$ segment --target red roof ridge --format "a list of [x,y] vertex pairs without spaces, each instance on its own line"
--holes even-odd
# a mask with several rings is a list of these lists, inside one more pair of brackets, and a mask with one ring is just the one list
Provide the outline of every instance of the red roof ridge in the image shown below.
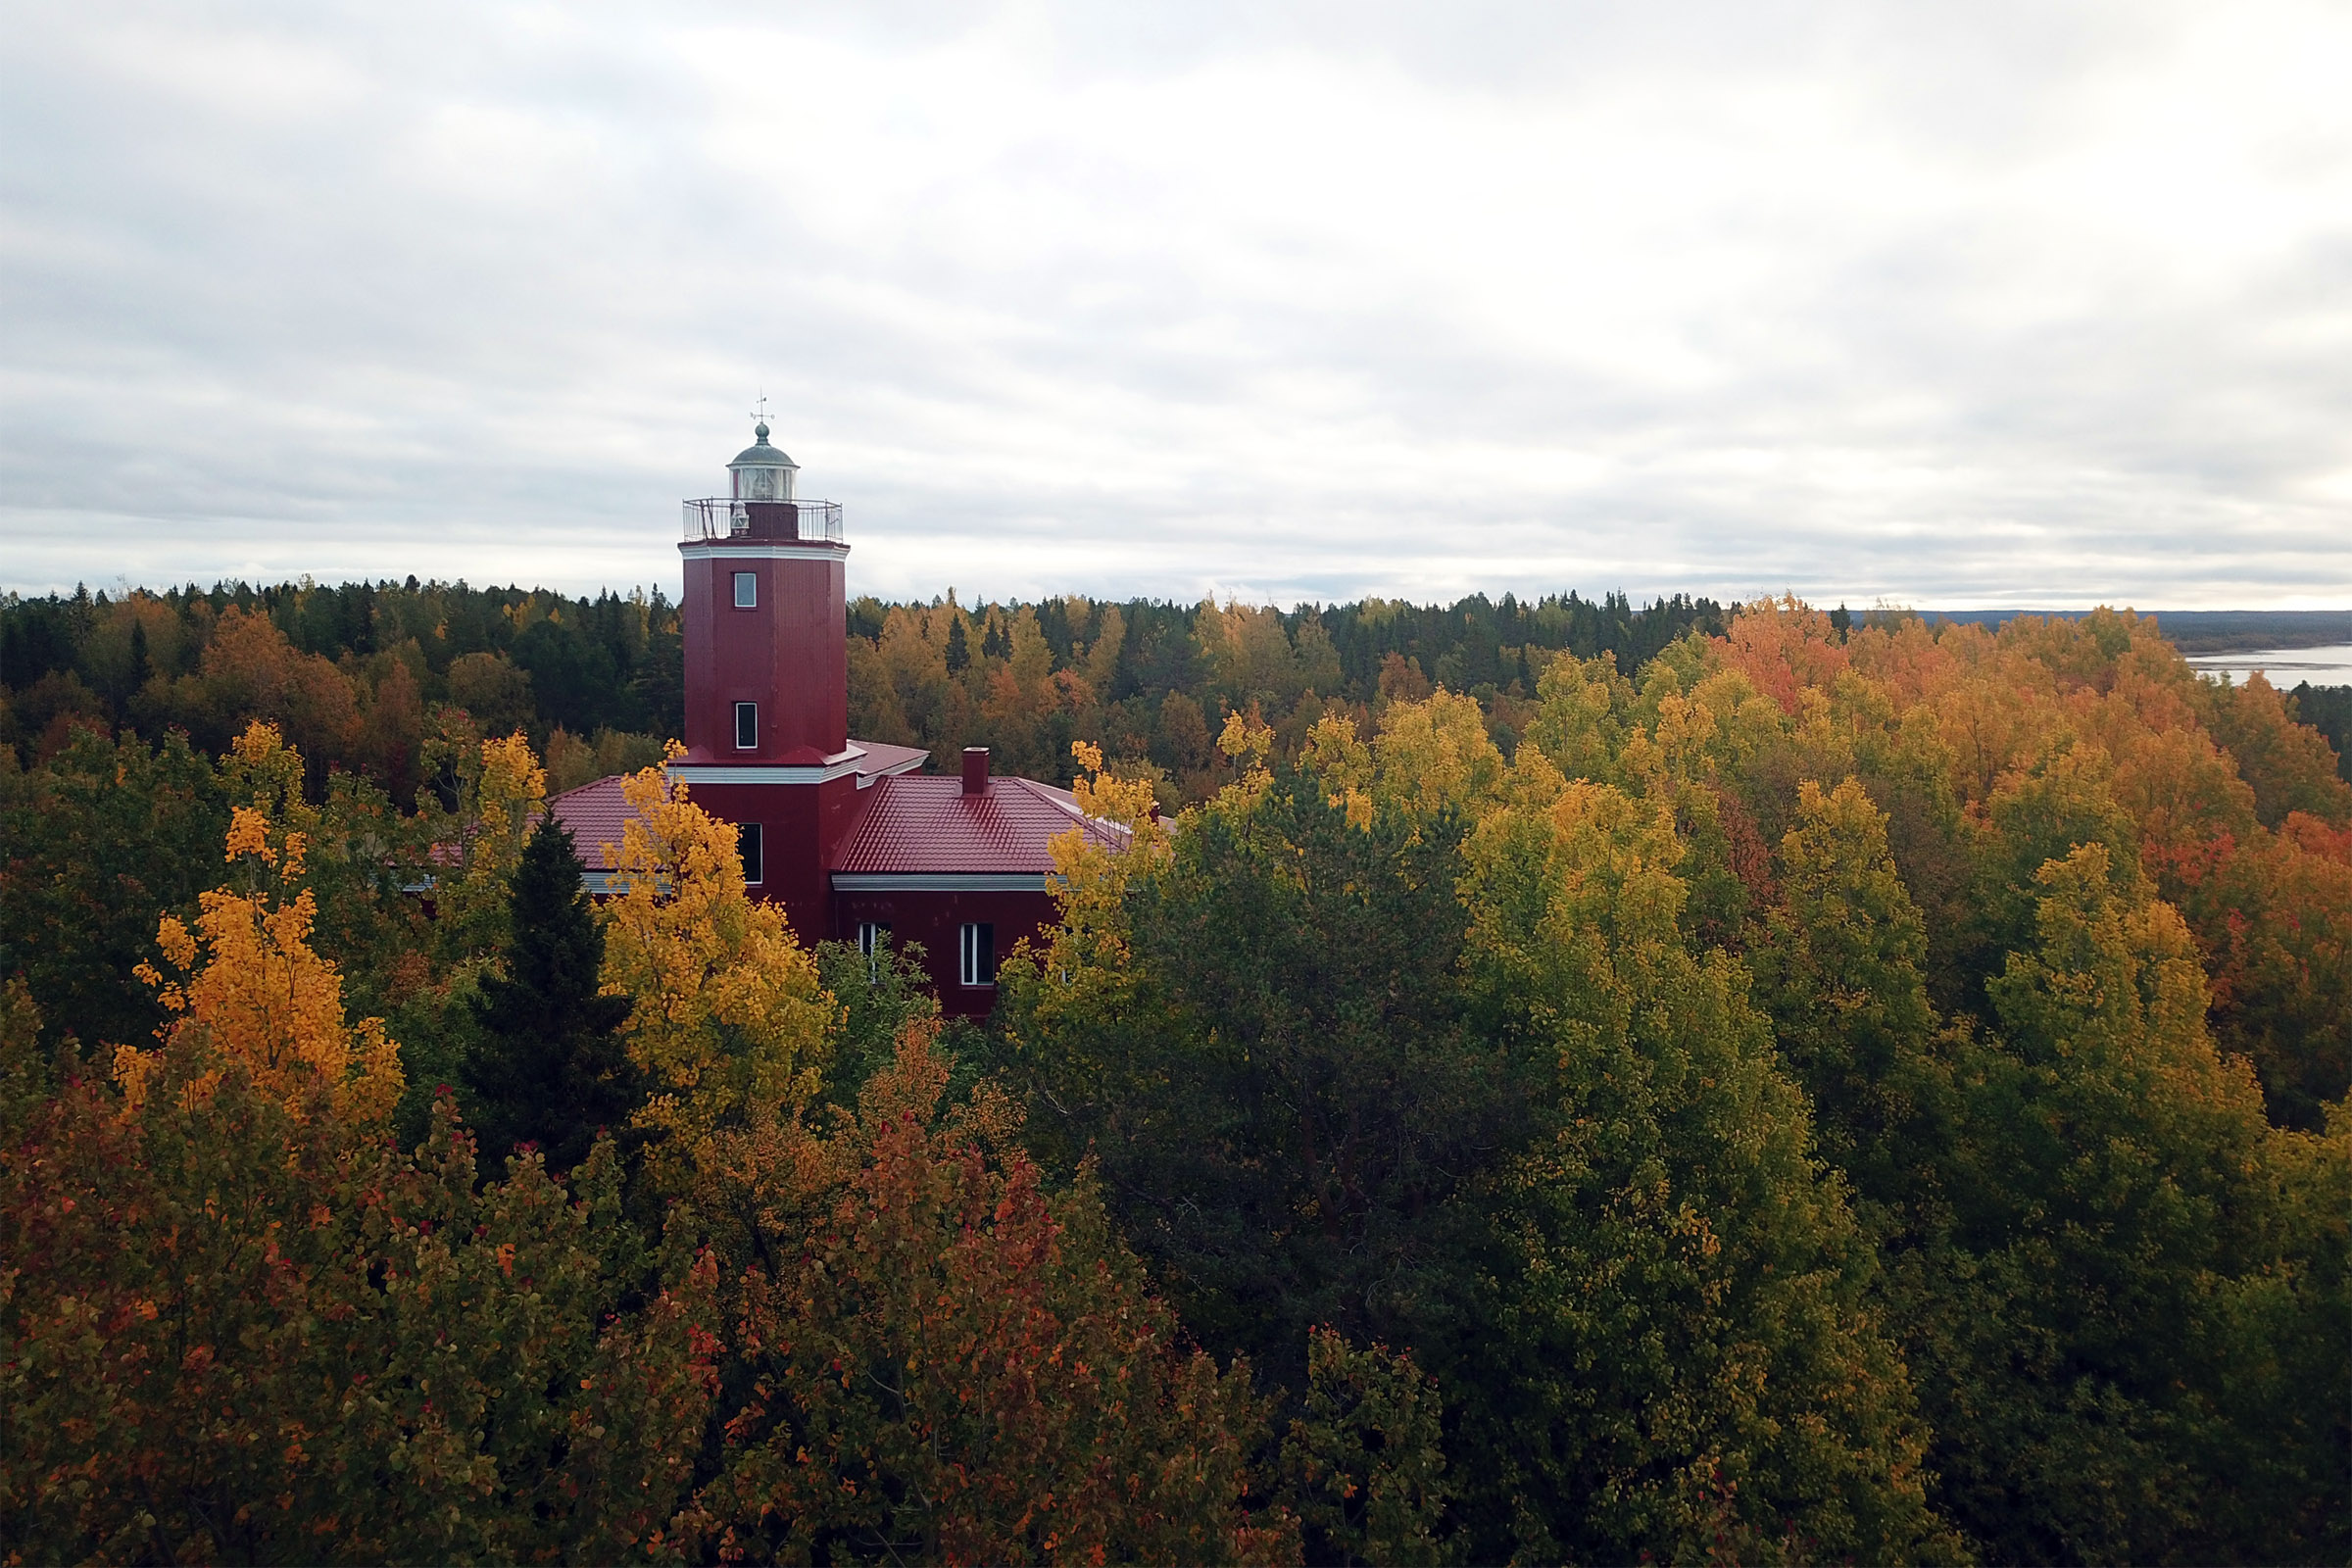
[[547,805],[552,806],[557,802],[612,784],[632,776],[634,774],[613,774],[592,780],[546,798]]
[[1006,776],[1004,782],[1017,784],[1038,795],[1078,822],[1131,837],[1132,829],[1109,819],[1091,815],[1081,808],[1072,792],[1041,781],[1017,776]]

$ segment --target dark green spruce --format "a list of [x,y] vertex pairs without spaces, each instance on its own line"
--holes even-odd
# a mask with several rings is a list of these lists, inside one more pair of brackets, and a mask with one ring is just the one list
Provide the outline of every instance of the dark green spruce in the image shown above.
[[601,1129],[621,1130],[640,1096],[636,1072],[617,1034],[632,1005],[628,997],[598,995],[605,941],[581,882],[583,868],[567,829],[550,815],[537,826],[512,878],[512,940],[505,976],[488,976],[472,1008],[485,1037],[467,1072],[484,1153],[494,1156],[525,1142],[539,1147],[552,1170],[568,1170],[585,1158]]

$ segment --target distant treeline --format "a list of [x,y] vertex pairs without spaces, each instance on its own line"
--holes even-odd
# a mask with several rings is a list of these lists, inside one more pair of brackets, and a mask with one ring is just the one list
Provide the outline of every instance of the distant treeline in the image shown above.
[[1591,601],[1573,593],[1531,601],[1475,595],[1445,608],[1375,599],[1329,608],[1092,601],[1073,596],[1030,604],[887,604],[868,598],[850,606],[850,712],[852,733],[870,740],[929,747],[939,759],[969,745],[988,745],[1006,768],[1067,783],[1073,740],[1101,744],[1120,777],[1150,777],[1168,808],[1206,799],[1233,777],[1233,761],[1214,745],[1227,714],[1253,714],[1274,731],[1280,755],[1293,756],[1318,718],[1334,713],[1364,722],[1392,702],[1419,700],[1440,687],[1477,699],[1497,743],[1510,750],[1530,717],[1540,671],[1562,652],[1584,659],[1609,655],[1629,673],[1690,631],[1720,634],[1728,614],[1715,601],[1676,596],[1638,610],[1621,595]]
[[[649,760],[682,726],[682,645],[678,608],[660,590],[587,597],[410,579],[405,582],[247,584],[0,598],[0,739],[25,767],[58,751],[74,728],[179,729],[216,756],[250,716],[277,721],[319,778],[333,768],[367,774],[409,803],[420,781],[422,746],[439,709],[460,709],[481,733],[527,732],[559,789]],[[1221,781],[1213,737],[1226,712],[1250,710],[1299,733],[1329,707],[1359,713],[1441,686],[1478,696],[1509,742],[1542,664],[1562,651],[1584,658],[1611,652],[1629,671],[1688,631],[1721,632],[1724,607],[1680,596],[1639,610],[1623,597],[1467,598],[1447,608],[1378,600],[1291,611],[1063,597],[1035,604],[958,604],[954,595],[924,606],[858,599],[850,608],[853,732],[863,738],[925,746],[946,757],[965,745],[991,745],[1004,765],[1066,781],[1071,739],[1101,740],[1127,769],[1155,769],[1172,800],[1202,798]]]
[[[2190,656],[2282,648],[2305,648],[2352,641],[2352,611],[2167,611],[2150,612],[2159,629],[2183,655]],[[2077,621],[2094,612],[2086,611],[1926,611],[1927,619],[1983,625],[1991,630],[2022,615]]]
[[[427,741],[453,724],[483,734],[527,733],[559,790],[652,760],[683,725],[680,612],[661,589],[588,597],[411,579],[404,582],[246,584],[0,598],[0,741],[24,767],[56,753],[75,727],[158,734],[175,727],[216,756],[250,717],[275,720],[308,760],[318,789],[334,769],[367,775],[408,806],[425,780]],[[963,605],[951,593],[926,605],[858,598],[849,608],[852,734],[929,748],[937,760],[972,744],[991,747],[1001,768],[1068,783],[1073,740],[1102,744],[1120,776],[1150,778],[1167,808],[1204,800],[1229,779],[1233,763],[1213,744],[1229,713],[1256,714],[1289,757],[1326,712],[1368,724],[1387,705],[1443,689],[1476,698],[1506,756],[1530,717],[1542,666],[1562,653],[1586,660],[1607,654],[1629,675],[1686,633],[1722,634],[1728,609],[1712,600],[1677,595],[1638,609],[1623,595],[1471,596],[1445,607],[1380,599],[1293,609],[1084,598]],[[2296,688],[2299,712],[2344,754],[2352,748],[2352,688]],[[1906,612],[1832,613],[1840,636],[1859,620],[1898,620]]]
[[682,662],[677,612],[660,593],[571,598],[546,591],[418,582],[198,587],[0,600],[0,738],[25,766],[57,753],[74,728],[129,728],[153,736],[175,727],[216,757],[254,716],[275,721],[305,755],[317,787],[331,770],[365,773],[410,805],[420,782],[421,752],[439,710],[461,710],[483,734],[526,729],[557,770],[575,782],[659,756],[659,737],[680,729]]

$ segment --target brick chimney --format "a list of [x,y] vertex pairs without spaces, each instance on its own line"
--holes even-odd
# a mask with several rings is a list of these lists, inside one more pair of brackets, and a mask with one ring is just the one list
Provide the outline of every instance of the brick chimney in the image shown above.
[[985,747],[967,747],[963,749],[961,772],[962,793],[967,796],[986,794],[989,776],[989,749]]

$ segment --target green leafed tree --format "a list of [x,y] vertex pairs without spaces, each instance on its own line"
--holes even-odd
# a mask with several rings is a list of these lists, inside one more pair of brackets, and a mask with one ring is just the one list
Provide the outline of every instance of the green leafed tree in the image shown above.
[[2089,842],[2040,868],[2036,940],[1988,986],[2001,1027],[1963,1062],[1964,1125],[1945,1173],[1954,1212],[1948,1250],[1920,1261],[1927,1274],[1907,1311],[1947,1506],[1989,1555],[2004,1560],[2312,1560],[2340,1557],[2351,1541],[2340,1494],[2346,1451],[2343,1236],[2352,1170],[2346,1140],[2269,1128],[2247,1063],[2219,1056],[2206,1030],[2207,993],[2195,947],[2180,916],[2111,866],[2105,847]]
[[133,977],[134,965],[157,960],[156,918],[164,910],[192,913],[197,894],[218,882],[228,806],[213,763],[176,733],[159,744],[75,730],[63,750],[30,772],[0,766],[0,975],[23,974],[53,1037],[74,1032],[87,1044],[145,1044],[165,1019],[151,989]]
[[1315,1563],[1431,1565],[1451,1561],[1454,1542],[1443,1531],[1445,1508],[1453,1489],[1446,1475],[1441,1391],[1407,1356],[1392,1353],[1384,1346],[1354,1347],[1330,1329],[1312,1330],[1307,1347],[1308,1384],[1302,1414],[1293,1421],[1280,1452],[1284,1488],[1300,1519],[1307,1558]]
[[[1006,1047],[1048,1139],[1098,1150],[1112,1202],[1205,1340],[1257,1347],[1311,1419],[1336,1419],[1314,1378],[1327,1353],[1268,1343],[1324,1321],[1405,1346],[1443,1389],[1449,1505],[1412,1528],[1475,1560],[1781,1553],[1923,1558],[1961,1549],[1925,1501],[1920,1461],[1926,1439],[1899,1354],[1875,1315],[1872,1247],[1814,1154],[1804,1094],[1777,1070],[1768,1024],[1728,953],[1693,953],[1683,929],[1682,846],[1670,808],[1599,784],[1572,784],[1541,755],[1508,768],[1454,700],[1396,704],[1370,749],[1341,723],[1317,728],[1301,768],[1255,769],[1179,826],[1164,857],[1134,872],[1114,919],[1076,878],[1067,932],[1032,970],[1015,969]],[[1338,1558],[1436,1549],[1411,1531],[1368,1546],[1369,1499],[1301,1498],[1320,1547]],[[1294,1456],[1336,1467],[1353,1440],[1344,1424]]]
[[1780,857],[1780,902],[1765,914],[1765,937],[1749,955],[1761,1001],[1773,1020],[1781,1058],[1812,1100],[1818,1150],[1845,1174],[1882,1238],[1906,1225],[1900,1207],[1928,1200],[1934,1180],[1922,1170],[1949,1134],[1950,1073],[1936,1049],[1937,1022],[1924,986],[1927,931],[1887,850],[1886,817],[1854,779],[1828,790],[1809,780],[1800,785],[1795,823],[1783,838]]
[[1667,809],[1603,785],[1569,784],[1549,807],[1527,806],[1489,816],[1469,846],[1472,958],[1487,1026],[1543,1047],[1552,1069],[1528,1092],[1547,1104],[1549,1126],[1497,1177],[1489,1318],[1495,1336],[1463,1420],[1478,1485],[1465,1501],[1476,1554],[1630,1560],[1642,1552],[1678,1561],[1720,1551],[1744,1561],[1786,1552],[1879,1561],[1947,1558],[1962,1549],[1927,1504],[1920,1463],[1927,1440],[1904,1366],[1870,1299],[1874,1257],[1836,1182],[1815,1161],[1805,1096],[1778,1071],[1767,1023],[1748,1000],[1745,972],[1722,950],[1693,955],[1679,933],[1681,847]]
[[1294,1388],[1304,1385],[1306,1333],[1317,1325],[1424,1349],[1461,1330],[1477,1218],[1469,1185],[1511,1139],[1525,1105],[1495,1049],[1465,1027],[1455,971],[1466,918],[1453,891],[1461,818],[1446,811],[1380,810],[1359,827],[1323,777],[1286,768],[1226,793],[1188,820],[1165,863],[1138,881],[1125,907],[1126,972],[1104,1006],[1062,1007],[1050,991],[1087,984],[1087,977],[1008,965],[1014,1046],[1007,1069],[1032,1095],[1037,1143],[1070,1163],[1094,1150],[1109,1202],[1205,1344],[1249,1354]]

